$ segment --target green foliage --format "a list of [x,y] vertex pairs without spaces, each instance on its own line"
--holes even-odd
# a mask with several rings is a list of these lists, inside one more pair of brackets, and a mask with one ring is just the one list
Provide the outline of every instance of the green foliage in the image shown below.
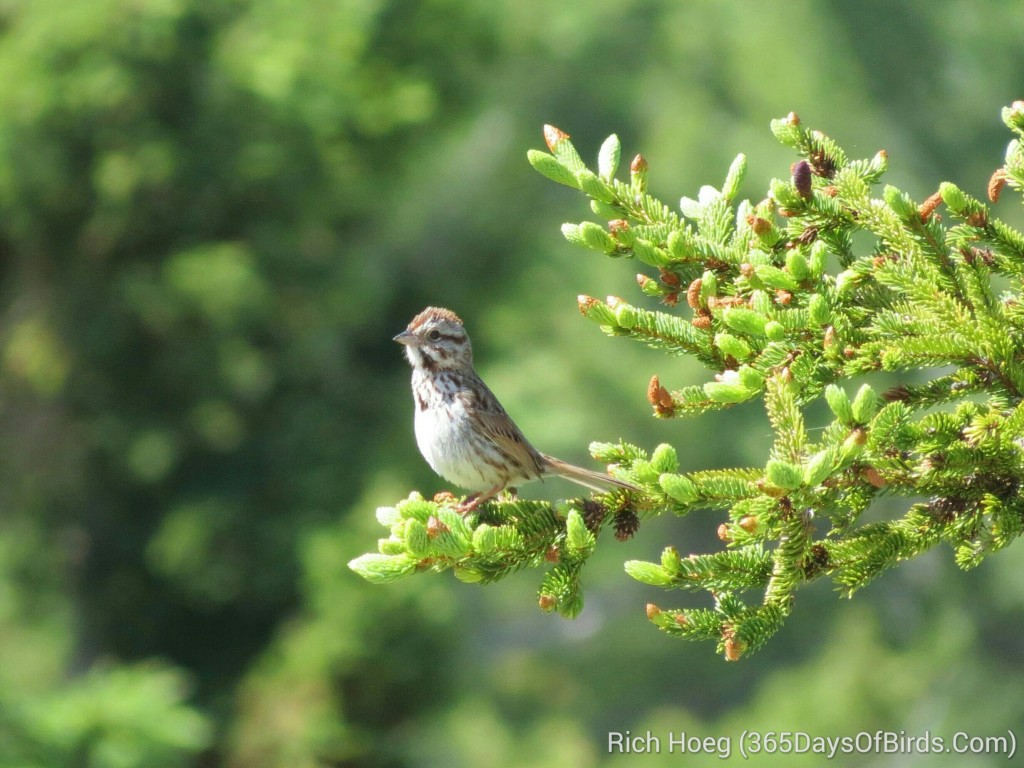
[[451,571],[462,581],[473,583],[493,582],[518,569],[552,563],[540,586],[540,606],[547,611],[556,610],[568,619],[577,616],[584,606],[579,576],[582,566],[593,553],[597,542],[596,535],[603,523],[613,525],[627,513],[618,496],[612,496],[604,503],[586,501],[575,507],[573,502],[556,504],[521,500],[500,500],[486,505],[485,511],[463,517],[442,502],[426,500],[415,493],[394,507],[378,508],[377,520],[390,529],[390,536],[378,542],[379,553],[368,553],[354,559],[348,564],[351,569],[372,583],[387,583],[419,571]]
[[[371,222],[402,202],[408,165],[424,157],[422,141],[463,123],[492,49],[494,21],[466,3],[435,0],[336,4],[143,0],[137,3],[70,0],[59,5],[18,3],[3,6],[0,54],[0,392],[0,765],[148,766],[257,762],[231,756],[228,735],[235,692],[302,599],[300,544],[310,528],[327,522],[358,497],[385,431],[367,415],[375,405],[356,393],[407,394],[390,371],[369,358],[361,338],[398,322],[397,278],[421,253],[394,247],[392,229]],[[132,663],[150,657],[165,661],[165,673]],[[338,750],[337,727],[317,729]],[[292,752],[280,765],[310,764]],[[260,766],[275,751],[261,741]]]
[[[620,143],[613,135],[601,147],[596,175],[585,168],[566,134],[549,126],[544,129],[551,154],[530,151],[529,160],[543,175],[584,192],[596,213],[615,217],[605,225],[590,221],[562,226],[569,242],[616,258],[631,257],[658,273],[637,277],[641,292],[674,308],[685,290],[689,313],[648,310],[613,295],[604,301],[581,295],[580,310],[611,336],[628,336],[667,353],[693,356],[714,373],[714,381],[669,393],[656,379],[649,394],[658,417],[685,416],[762,399],[776,439],[763,469],[727,469],[679,474],[675,449],[663,444],[650,456],[630,444],[594,444],[591,452],[641,488],[641,492],[527,510],[521,502],[497,502],[480,515],[501,515],[504,549],[474,548],[480,520],[460,520],[442,507],[423,512],[458,539],[457,547],[426,540],[401,511],[378,555],[360,557],[350,565],[370,580],[390,580],[418,570],[463,569],[482,582],[549,558],[557,561],[541,587],[541,606],[573,617],[582,604],[578,569],[593,551],[599,527],[627,511],[645,516],[709,509],[729,510],[718,531],[726,550],[682,558],[669,546],[659,564],[633,560],[625,564],[628,575],[651,586],[709,591],[714,609],[647,610],[652,622],[671,634],[715,641],[727,659],[736,660],[764,645],[793,609],[795,592],[806,583],[828,576],[849,596],[890,568],[945,541],[962,568],[971,568],[1024,533],[1024,401],[1023,236],[993,217],[987,206],[948,182],[920,207],[894,186],[877,189],[889,163],[885,153],[854,161],[824,133],[807,129],[793,114],[770,125],[777,138],[799,155],[788,179],[773,179],[765,200],[734,202],[747,164],[742,154],[733,163],[720,190],[705,185],[696,199],[682,198],[680,217],[647,192],[648,162],[637,154],[627,183],[614,178]],[[856,376],[883,371],[907,375],[922,369],[933,374],[927,383],[901,384],[880,395],[867,383],[849,395]],[[879,495],[917,499],[900,519],[858,525],[861,516]],[[834,417],[814,441],[805,429],[803,409],[822,398]],[[1021,149],[1014,139],[1000,174],[1021,189]],[[1003,113],[1008,126],[1020,134],[1024,104]],[[955,224],[946,226],[934,211],[941,198]],[[831,256],[840,267],[834,274],[826,268]]]
[[181,702],[188,690],[179,672],[154,665],[106,669],[98,667],[53,696],[22,702],[8,692],[0,695],[0,702],[17,714],[8,720],[0,720],[0,764],[85,765],[101,768],[121,768],[144,765],[165,768],[188,765],[191,757],[208,745],[212,735],[209,721]]
[[[554,5],[520,0],[365,0],[345,3],[62,0],[3,4],[0,19],[0,766],[182,765],[308,768],[315,766],[618,765],[597,738],[607,727],[721,733],[783,725],[829,734],[854,723],[886,729],[907,711],[942,712],[934,731],[1013,729],[1022,719],[1014,628],[1022,622],[1019,546],[962,577],[944,553],[891,573],[851,605],[810,590],[757,665],[701,664],[707,649],[636,631],[648,586],[621,576],[622,560],[653,560],[672,542],[682,553],[732,551],[707,543],[730,503],[713,490],[754,491],[769,459],[804,465],[768,451],[758,400],[687,423],[671,418],[721,409],[704,393],[700,362],[612,340],[564,310],[567,295],[616,293],[673,319],[685,314],[630,293],[630,265],[647,274],[642,296],[664,296],[659,270],[631,258],[595,259],[555,237],[574,189],[587,190],[598,231],[615,219],[613,180],[631,181],[632,143],[654,161],[636,177],[676,212],[681,179],[716,179],[740,149],[749,152],[746,187],[792,160],[756,122],[784,101],[821,116],[848,142],[890,141],[902,188],[922,198],[938,157],[946,176],[980,198],[1002,127],[985,108],[1019,83],[1022,16],[1012,4],[980,0],[969,20],[916,1],[880,15],[818,0],[751,14],[744,3],[653,3],[629,0]],[[690,517],[650,521],[631,543],[611,545],[606,526],[627,532],[636,520],[603,522],[596,553],[574,572],[585,580],[587,608],[574,624],[531,612],[537,570],[478,591],[444,575],[373,586],[346,567],[380,535],[369,509],[414,487],[441,488],[411,441],[407,369],[389,338],[428,302],[454,307],[470,322],[486,378],[538,446],[579,462],[583,435],[624,435],[634,445],[676,444],[682,465],[647,459],[670,508]],[[574,145],[603,159],[559,188],[531,170],[516,147],[544,114],[577,128]],[[906,378],[908,393],[939,408],[964,396],[983,400],[987,377],[951,368],[929,381]],[[761,281],[815,279],[837,260],[821,241],[754,270]],[[904,444],[913,417],[893,402],[882,408],[870,440]],[[672,394],[656,421],[634,403],[660,359]],[[1015,130],[998,214],[1008,218],[1024,174]],[[690,621],[718,643],[722,624],[706,594],[676,595],[709,612]],[[725,327],[708,344],[746,365],[756,353]],[[993,542],[1012,541],[1013,512],[987,502]],[[819,295],[806,309],[817,326],[833,325],[834,304]],[[766,249],[790,239],[785,220],[754,234]],[[704,246],[669,228],[668,254]],[[477,542],[482,550],[519,546],[485,529]],[[718,297],[715,270],[703,270],[699,299]],[[957,61],[957,78],[934,69],[938,49]],[[995,221],[994,232],[1020,253],[1020,238]],[[766,501],[757,495],[738,503],[755,519]],[[662,262],[656,235],[637,254]],[[889,519],[897,497],[872,510],[871,520]],[[1021,261],[992,247],[992,256],[1019,272]],[[754,469],[692,476],[717,464]],[[807,413],[810,440],[816,433],[821,408]],[[525,489],[549,498],[556,482]],[[612,125],[624,140],[601,142]]]

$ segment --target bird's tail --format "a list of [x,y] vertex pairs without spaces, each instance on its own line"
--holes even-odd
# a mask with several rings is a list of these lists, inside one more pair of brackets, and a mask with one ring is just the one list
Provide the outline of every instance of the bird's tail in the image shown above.
[[630,483],[620,480],[609,475],[579,467],[542,453],[541,457],[545,463],[547,471],[595,491],[600,492],[608,491],[611,486],[637,491],[641,490]]

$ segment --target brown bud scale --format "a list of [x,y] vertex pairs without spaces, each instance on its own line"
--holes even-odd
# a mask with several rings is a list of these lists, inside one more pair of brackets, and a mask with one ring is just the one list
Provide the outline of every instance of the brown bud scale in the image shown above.
[[918,211],[921,221],[925,222],[929,219],[936,209],[942,202],[941,193],[937,191],[931,195],[919,206]]
[[577,297],[579,311],[585,316],[590,308],[594,305],[598,303],[598,299],[582,294]]
[[702,282],[701,278],[697,278],[691,282],[687,290],[687,302],[690,307],[696,310],[701,308],[700,294],[702,286]]
[[427,523],[427,533],[429,539],[433,539],[442,534],[450,531],[449,527],[438,518],[434,516],[429,516]]
[[649,401],[658,415],[671,415],[674,411],[674,404],[671,396],[667,389],[661,385],[658,376],[654,375],[651,379],[648,386],[647,395]]
[[877,469],[869,466],[862,471],[862,475],[869,484],[876,488],[883,488],[888,483]]
[[558,143],[570,137],[570,135],[551,125],[545,124],[543,128],[544,139],[549,149],[553,152]]
[[1001,192],[1007,181],[1005,170],[1001,168],[995,171],[990,178],[987,187],[987,194],[990,201],[994,203],[998,202]]
[[746,644],[731,634],[725,638],[724,647],[724,654],[727,661],[735,661],[739,660],[746,649]]
[[751,214],[746,219],[748,225],[755,234],[760,236],[769,233],[772,228],[772,223],[767,219]]

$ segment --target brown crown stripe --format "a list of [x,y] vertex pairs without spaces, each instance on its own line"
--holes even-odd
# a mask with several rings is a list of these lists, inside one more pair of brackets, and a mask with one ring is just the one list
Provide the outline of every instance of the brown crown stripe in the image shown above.
[[459,316],[450,310],[442,308],[432,307],[427,307],[412,320],[409,326],[410,331],[418,328],[428,321],[435,318],[452,322],[461,326],[463,323]]

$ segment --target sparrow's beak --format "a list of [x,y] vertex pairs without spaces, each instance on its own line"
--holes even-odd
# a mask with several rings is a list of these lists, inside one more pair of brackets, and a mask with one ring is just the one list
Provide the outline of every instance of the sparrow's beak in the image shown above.
[[408,330],[406,330],[394,336],[393,340],[398,343],[407,346],[413,346],[416,342],[416,336]]

